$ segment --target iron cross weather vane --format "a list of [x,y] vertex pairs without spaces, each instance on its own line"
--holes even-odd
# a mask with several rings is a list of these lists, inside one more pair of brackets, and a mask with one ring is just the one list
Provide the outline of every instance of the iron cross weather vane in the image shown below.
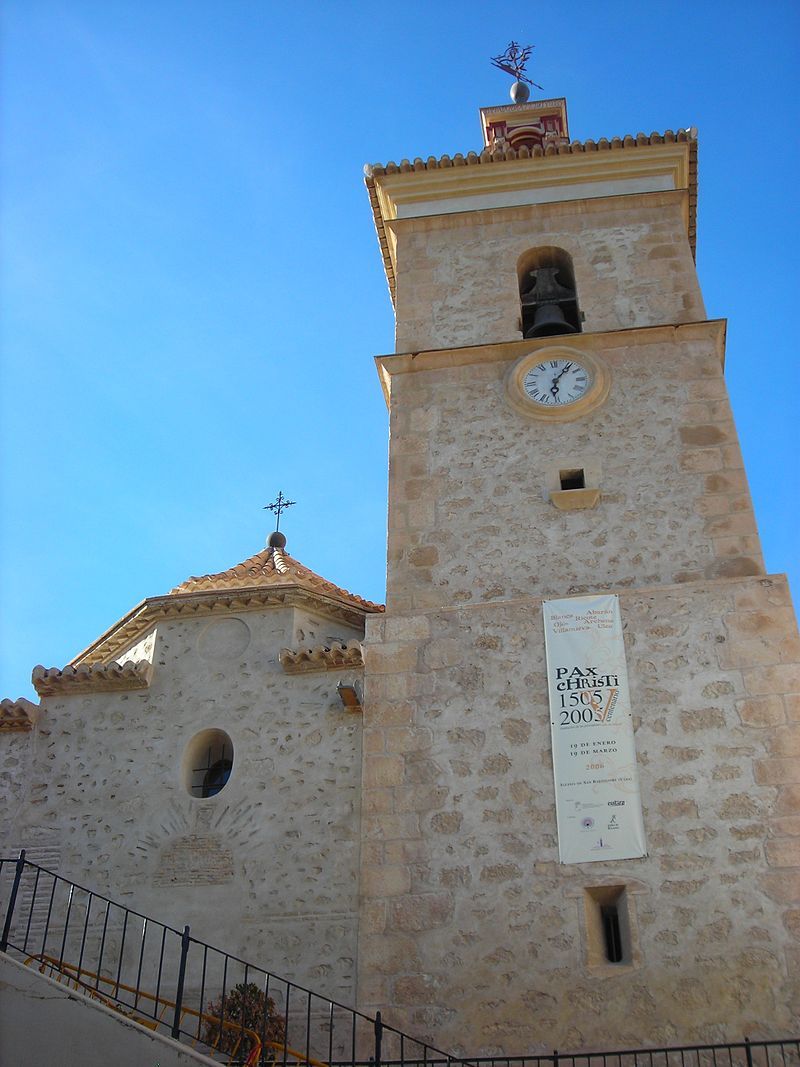
[[279,531],[281,512],[293,505],[297,502],[287,500],[279,489],[276,500],[268,505],[264,506],[263,510],[269,510],[276,515],[276,531]]

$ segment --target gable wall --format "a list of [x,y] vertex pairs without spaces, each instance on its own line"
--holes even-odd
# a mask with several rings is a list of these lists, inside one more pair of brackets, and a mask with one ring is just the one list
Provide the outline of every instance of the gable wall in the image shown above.
[[[289,643],[297,624],[292,609],[276,609],[233,616],[162,621],[157,628],[152,685],[146,690],[45,697],[37,728],[25,738],[30,755],[26,795],[18,805],[12,827],[4,821],[2,852],[39,842],[47,845],[60,873],[177,927],[190,923],[193,935],[346,1001],[352,1001],[356,930],[358,827],[360,807],[360,717],[344,711],[336,692],[337,681],[354,673],[325,672],[287,676],[278,665],[278,651]],[[206,726],[226,730],[234,744],[234,766],[228,785],[215,797],[203,800],[189,796],[180,775],[184,751],[191,738]],[[325,620],[303,617],[303,625],[325,626]]]

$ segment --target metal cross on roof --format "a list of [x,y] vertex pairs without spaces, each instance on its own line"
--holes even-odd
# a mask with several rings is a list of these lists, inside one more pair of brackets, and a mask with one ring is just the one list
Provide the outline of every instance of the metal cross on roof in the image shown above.
[[283,496],[282,491],[279,491],[276,500],[268,505],[264,506],[263,510],[271,510],[276,516],[276,531],[279,531],[281,512],[287,508],[294,505],[296,502],[288,500]]

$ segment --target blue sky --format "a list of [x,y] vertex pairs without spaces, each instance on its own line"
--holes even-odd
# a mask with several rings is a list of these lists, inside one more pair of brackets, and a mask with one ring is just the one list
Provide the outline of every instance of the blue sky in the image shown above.
[[727,377],[770,572],[789,571],[797,593],[797,397],[800,385],[794,330],[798,289],[796,183],[799,126],[796,57],[800,10],[795,3],[574,3],[552,7],[471,2],[283,4],[237,0],[6,0],[3,29],[2,460],[2,696],[29,696],[32,665],[61,666],[142,598],[164,593],[188,576],[223,569],[261,549],[272,522],[262,507],[281,489],[297,502],[284,519],[290,552],[326,577],[375,600],[384,595],[387,417],[371,357],[393,349],[393,319],[362,176],[363,163],[479,148],[478,107],[507,100],[508,80],[488,62],[512,38],[537,44],[531,73],[550,96],[567,96],[572,137],[583,139],[696,125],[700,132],[699,273],[710,317],[729,317]]

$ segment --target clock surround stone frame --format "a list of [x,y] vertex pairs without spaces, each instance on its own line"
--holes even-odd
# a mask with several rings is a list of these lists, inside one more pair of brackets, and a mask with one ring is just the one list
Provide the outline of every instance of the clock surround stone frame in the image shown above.
[[[505,388],[508,401],[517,412],[528,417],[549,422],[561,422],[572,421],[588,414],[603,404],[608,397],[611,385],[611,372],[607,364],[595,354],[563,344],[555,344],[537,349],[522,356],[510,367],[505,379]],[[585,394],[574,402],[550,407],[538,403],[529,396],[524,387],[524,378],[532,368],[548,359],[571,359],[586,368],[591,377],[591,383]]]

